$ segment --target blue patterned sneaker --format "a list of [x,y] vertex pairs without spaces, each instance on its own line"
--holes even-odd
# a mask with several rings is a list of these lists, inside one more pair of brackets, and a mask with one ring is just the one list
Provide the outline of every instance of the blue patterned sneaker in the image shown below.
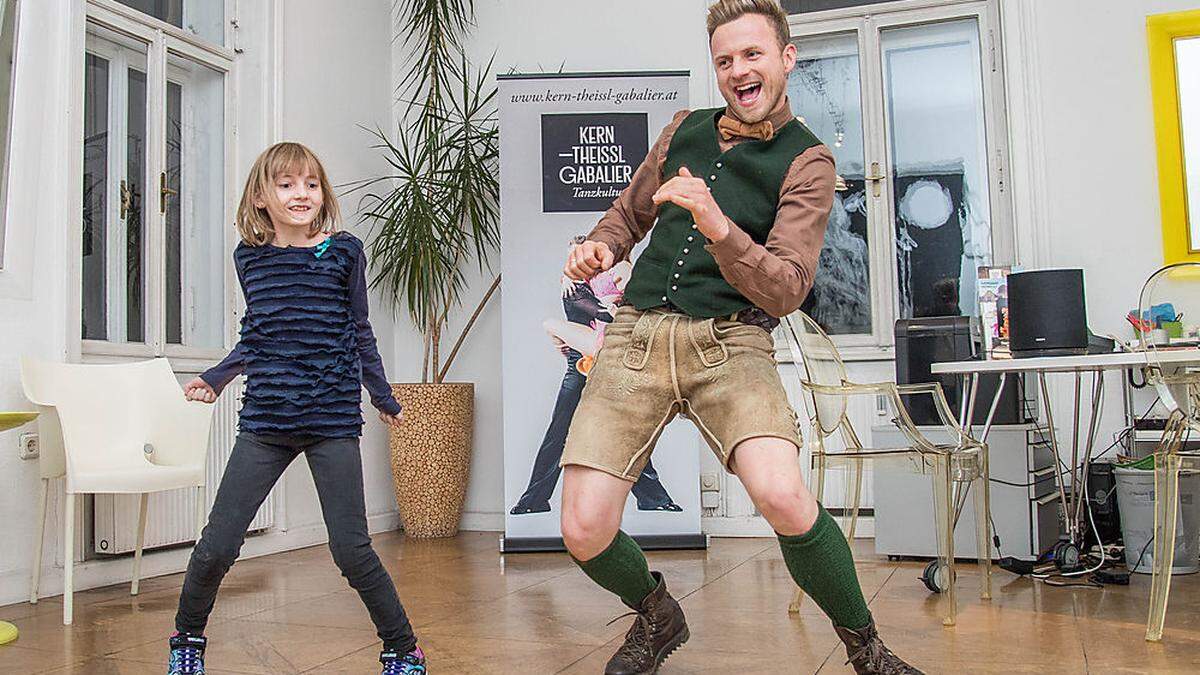
[[205,669],[203,656],[207,641],[205,637],[177,632],[169,638],[170,652],[167,675],[205,675]]
[[383,667],[381,675],[426,675],[427,671],[425,663],[425,656],[420,647],[414,647],[413,651],[403,654],[393,650],[386,650],[382,651],[379,659]]

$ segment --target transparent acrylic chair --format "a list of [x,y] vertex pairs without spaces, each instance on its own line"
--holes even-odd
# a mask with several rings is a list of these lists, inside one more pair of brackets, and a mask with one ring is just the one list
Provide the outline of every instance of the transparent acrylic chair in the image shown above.
[[[1174,560],[1177,523],[1180,513],[1179,474],[1200,472],[1200,452],[1184,450],[1186,441],[1200,439],[1200,368],[1184,368],[1164,362],[1166,352],[1143,332],[1139,334],[1141,346],[1147,353],[1146,381],[1151,384],[1168,414],[1164,434],[1155,453],[1155,518],[1153,572],[1146,640],[1159,642],[1162,638]],[[1200,318],[1200,263],[1186,262],[1166,266],[1153,273],[1145,283],[1139,296],[1139,317],[1157,304],[1170,302],[1182,317]]]
[[[953,531],[972,484],[975,484],[974,507],[982,599],[991,598],[990,531],[990,511],[986,446],[970,436],[955,419],[939,383],[900,385],[891,382],[857,383],[848,380],[846,368],[834,343],[811,317],[799,311],[781,321],[780,329],[788,341],[808,409],[810,432],[808,436],[815,495],[819,502],[823,498],[826,471],[834,468],[846,470],[850,513],[849,538],[853,536],[858,511],[864,465],[869,461],[879,466],[932,476],[938,560],[937,584],[943,595],[943,625],[952,626],[956,620],[956,606]],[[849,401],[856,396],[880,397],[889,404],[892,421],[908,440],[907,447],[864,447],[848,416]],[[922,434],[910,419],[900,395],[931,395],[950,443],[936,443]],[[804,593],[798,589],[789,611],[798,611]]]

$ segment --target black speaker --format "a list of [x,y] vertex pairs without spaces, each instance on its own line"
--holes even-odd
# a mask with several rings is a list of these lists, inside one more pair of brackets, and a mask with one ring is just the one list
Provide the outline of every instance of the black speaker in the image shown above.
[[1050,269],[1015,272],[1008,275],[1010,349],[1014,357],[1065,355],[1087,353],[1089,344],[1082,269]]
[[[930,368],[933,363],[968,360],[974,357],[970,318],[963,316],[927,317],[898,320],[895,325],[896,363],[896,380],[898,384],[908,384],[934,382],[940,383],[953,413],[957,417],[962,397],[961,377],[953,374],[933,375]],[[1036,416],[1036,406],[1025,399],[1024,377],[1012,374],[1006,380],[993,422],[997,424],[1017,424]],[[902,395],[903,403],[914,423],[920,425],[937,425],[942,423],[930,395]],[[980,376],[975,409],[972,418],[974,424],[984,424],[999,381],[998,373]]]

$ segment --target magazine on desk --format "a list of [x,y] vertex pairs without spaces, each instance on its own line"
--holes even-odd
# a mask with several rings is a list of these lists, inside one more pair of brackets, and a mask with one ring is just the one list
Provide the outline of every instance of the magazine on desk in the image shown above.
[[1009,314],[1007,276],[1015,269],[1011,266],[982,266],[978,268],[977,285],[977,293],[985,356],[989,359],[1005,359],[1012,358],[1009,343]]

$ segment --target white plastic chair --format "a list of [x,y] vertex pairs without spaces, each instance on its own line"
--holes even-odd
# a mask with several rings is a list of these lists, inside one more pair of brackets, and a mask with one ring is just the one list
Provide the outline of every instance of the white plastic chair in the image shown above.
[[[1155,452],[1155,524],[1152,568],[1153,572],[1146,635],[1147,641],[1161,641],[1169,597],[1178,521],[1180,516],[1179,474],[1200,472],[1200,452],[1186,449],[1188,442],[1200,438],[1200,370],[1183,368],[1164,363],[1159,356],[1159,346],[1150,340],[1145,332],[1139,332],[1140,344],[1147,354],[1146,381],[1153,386],[1168,416],[1163,436]],[[1178,314],[1194,322],[1200,308],[1200,262],[1183,262],[1168,265],[1158,270],[1147,279],[1139,295],[1139,318],[1157,303],[1171,302]]]
[[140,504],[131,593],[137,595],[149,493],[180,488],[196,488],[198,534],[204,523],[205,465],[213,407],[203,403],[187,401],[166,359],[111,365],[66,364],[24,359],[20,365],[25,396],[38,407],[41,487],[29,602],[37,603],[49,480],[65,476],[64,541],[64,626],[72,622],[73,563],[75,538],[75,498],[77,494],[140,494]]
[[[827,468],[847,469],[847,496],[851,513],[848,538],[852,538],[859,508],[863,467],[867,462],[884,463],[887,467],[932,476],[938,559],[926,572],[926,585],[943,594],[943,625],[952,626],[956,621],[954,529],[970,488],[974,486],[974,508],[982,600],[991,598],[991,565],[990,500],[987,447],[965,431],[954,417],[939,383],[900,385],[891,382],[857,383],[848,379],[846,368],[834,343],[811,317],[799,311],[781,321],[780,329],[788,341],[809,412],[811,460],[816,499],[822,500]],[[908,444],[903,447],[865,447],[848,419],[849,399],[854,396],[882,397],[889,405],[895,426],[905,435]],[[931,395],[949,443],[937,443],[924,436],[910,418],[900,396]],[[788,611],[798,612],[804,595],[798,588]],[[839,435],[844,449],[830,448],[829,438]]]

